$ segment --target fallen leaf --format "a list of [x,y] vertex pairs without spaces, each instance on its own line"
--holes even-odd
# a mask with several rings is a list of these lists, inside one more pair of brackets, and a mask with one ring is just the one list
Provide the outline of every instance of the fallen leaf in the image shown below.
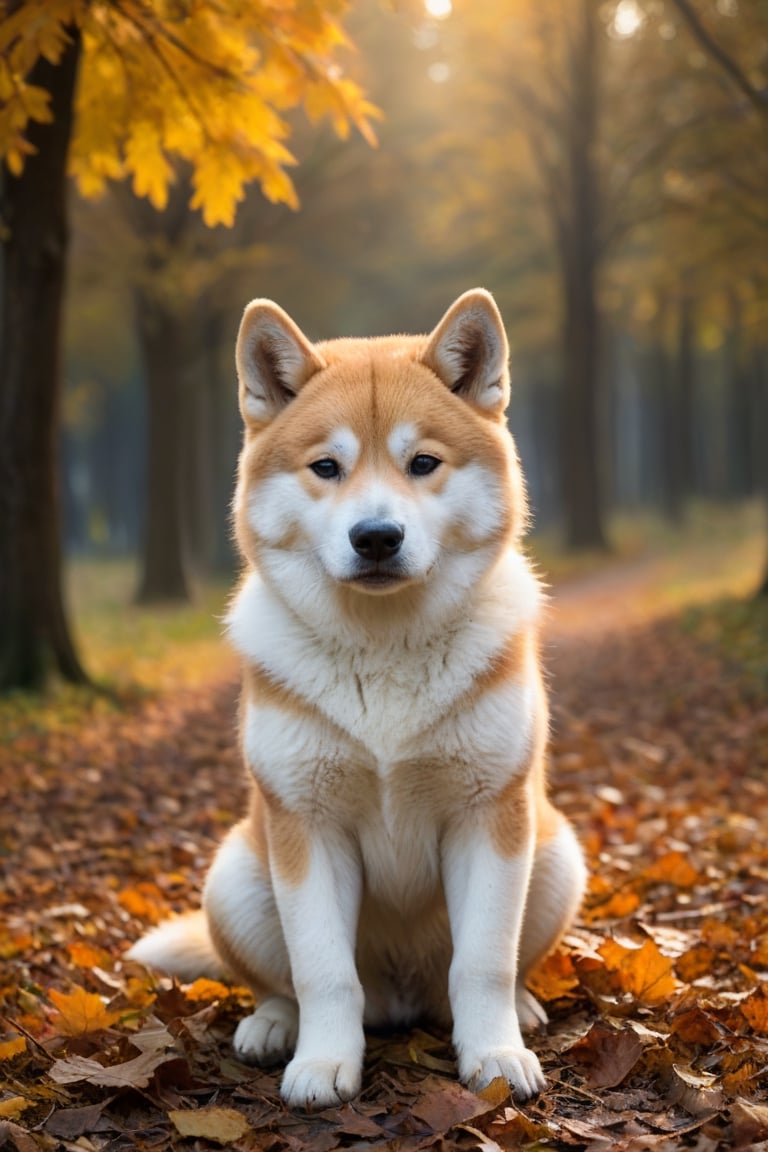
[[218,981],[203,978],[199,978],[184,989],[187,999],[194,1001],[210,1001],[229,998],[231,989]]
[[9,1060],[26,1051],[26,1039],[22,1036],[18,1036],[8,1040],[0,1042],[0,1060]]
[[32,1102],[22,1096],[15,1096],[0,1101],[0,1119],[15,1120],[19,1118],[24,1111],[33,1106]]
[[103,1066],[93,1059],[77,1056],[56,1060],[49,1071],[49,1077],[59,1084],[71,1084],[84,1081],[97,1086],[120,1088],[142,1088],[147,1086],[156,1068],[167,1061],[178,1058],[175,1052],[146,1052],[129,1061],[109,1066]]
[[562,950],[557,950],[547,956],[544,961],[536,965],[528,981],[533,993],[542,999],[548,1001],[559,999],[571,992],[580,985],[571,956]]
[[78,967],[90,969],[96,966],[102,966],[110,961],[110,957],[106,950],[99,948],[84,940],[75,940],[67,945],[67,952],[72,963]]
[[193,1137],[206,1139],[225,1145],[242,1138],[252,1129],[243,1113],[231,1108],[213,1107],[190,1110],[173,1110],[168,1112],[168,1116],[182,1137]]
[[340,1134],[352,1136],[381,1138],[382,1132],[382,1127],[368,1117],[361,1114],[352,1104],[345,1104],[341,1108],[324,1110],[316,1115],[332,1122],[337,1127]]
[[768,1035],[768,996],[764,988],[757,990],[746,1000],[740,1006],[742,1014],[756,1034],[764,1036]]
[[751,1101],[737,1100],[728,1110],[729,1117],[733,1126],[734,1147],[751,1147],[759,1141],[768,1140],[768,1106]]
[[686,1109],[691,1115],[696,1116],[719,1110],[724,1102],[723,1092],[717,1083],[717,1077],[713,1074],[695,1072],[691,1069],[673,1063],[672,1068],[672,1080],[669,1093],[670,1100]]
[[692,887],[699,879],[699,874],[690,861],[682,852],[675,850],[665,854],[643,870],[642,877],[646,882],[655,883],[666,883],[684,889]]
[[132,915],[153,924],[158,923],[167,913],[167,906],[162,893],[155,883],[143,882],[138,885],[126,888],[119,892],[117,898],[120,904],[124,908]]
[[638,1002],[649,1005],[657,1005],[667,1000],[678,986],[673,973],[673,961],[662,954],[653,940],[647,938],[640,947],[626,946],[615,941],[608,941],[601,951],[608,968],[618,975],[620,990],[629,994]]
[[59,1033],[71,1036],[79,1036],[110,1027],[120,1018],[120,1012],[109,1012],[99,994],[91,993],[78,986],[70,993],[62,993],[53,988],[49,992],[49,997],[58,1010],[58,1016],[52,1022]]
[[47,1132],[65,1139],[73,1140],[93,1130],[103,1111],[110,1104],[112,1097],[95,1104],[81,1107],[59,1108],[46,1120],[44,1127]]
[[496,1077],[484,1088],[480,1090],[477,1094],[480,1098],[495,1107],[503,1103],[509,1099],[511,1094],[510,1086],[506,1079],[502,1077]]
[[605,1088],[618,1086],[623,1081],[636,1064],[643,1052],[643,1044],[634,1031],[630,1029],[617,1030],[608,1028],[596,1023],[586,1035],[570,1050],[576,1059],[589,1067],[589,1084],[595,1088]]
[[10,1121],[1,1121],[0,1126],[0,1138],[5,1144],[7,1136],[12,1140],[17,1152],[39,1152],[58,1147],[47,1137],[40,1134],[33,1136],[22,1127]]
[[489,1111],[495,1106],[454,1082],[447,1081],[423,1095],[412,1108],[413,1114],[426,1123],[433,1132],[445,1132],[455,1125],[477,1117]]

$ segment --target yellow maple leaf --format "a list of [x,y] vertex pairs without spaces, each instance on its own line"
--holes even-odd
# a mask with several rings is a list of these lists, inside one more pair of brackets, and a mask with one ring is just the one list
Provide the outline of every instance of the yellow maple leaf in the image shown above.
[[369,143],[376,144],[370,122],[378,113],[355,82],[343,76],[337,53],[350,45],[337,17],[347,5],[336,0],[253,0],[247,5],[231,0],[215,5],[185,4],[184,20],[176,19],[174,5],[102,5],[80,0],[29,0],[0,24],[0,154],[19,175],[25,162],[24,138],[30,122],[50,119],[50,102],[46,90],[23,82],[41,56],[56,63],[76,26],[82,37],[74,129],[68,165],[83,195],[99,196],[108,180],[131,178],[135,193],[163,209],[179,159],[192,166],[193,207],[201,210],[206,225],[231,224],[247,183],[258,182],[269,199],[298,207],[295,189],[285,169],[295,161],[283,143],[292,129],[281,112],[304,104],[312,119],[327,117],[342,138],[355,126]]
[[52,988],[49,992],[49,998],[58,1010],[58,1016],[53,1023],[60,1033],[71,1036],[83,1035],[110,1027],[119,1017],[121,1013],[108,1010],[100,996],[78,986],[70,993],[64,993]]

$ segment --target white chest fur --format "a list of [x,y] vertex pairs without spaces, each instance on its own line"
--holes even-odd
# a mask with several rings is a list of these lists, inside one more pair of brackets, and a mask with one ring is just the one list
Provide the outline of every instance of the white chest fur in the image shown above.
[[311,707],[297,714],[259,698],[247,702],[243,734],[246,758],[255,774],[293,808],[355,828],[371,888],[394,895],[405,905],[418,900],[418,889],[431,887],[437,872],[440,829],[452,813],[498,792],[524,758],[532,734],[537,685],[524,666],[519,677],[503,680],[477,695],[472,687],[511,637],[533,624],[540,604],[537,584],[521,557],[512,555],[467,614],[426,635],[415,627],[351,643],[348,632],[341,637],[330,622],[325,636],[309,628],[254,574],[244,584],[228,617],[229,636],[242,655]]

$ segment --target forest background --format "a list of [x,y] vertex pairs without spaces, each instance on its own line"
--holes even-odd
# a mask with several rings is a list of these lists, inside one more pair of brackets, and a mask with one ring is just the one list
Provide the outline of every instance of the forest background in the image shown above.
[[[608,539],[610,513],[653,509],[679,522],[691,497],[724,502],[753,495],[766,487],[768,120],[692,34],[674,3],[586,5],[593,27],[572,28],[557,4],[433,6],[434,12],[358,4],[347,25],[359,51],[348,63],[373,102],[384,112],[375,151],[359,135],[344,142],[299,121],[291,144],[300,164],[292,173],[301,209],[269,204],[257,186],[249,190],[232,229],[208,228],[189,208],[189,187],[181,177],[160,214],[119,193],[75,205],[64,437],[66,539],[73,551],[138,552],[147,538],[147,503],[157,503],[145,423],[157,389],[178,389],[157,442],[161,454],[175,436],[183,440],[178,505],[168,512],[184,522],[183,545],[169,522],[157,535],[163,549],[179,547],[197,570],[232,568],[227,511],[240,432],[233,391],[233,341],[241,308],[252,296],[268,295],[284,305],[312,338],[429,330],[457,293],[479,283],[493,290],[511,333],[514,398],[510,417],[531,489],[536,527],[561,527],[570,546],[601,547]],[[708,5],[709,29],[748,78],[766,67],[766,7],[758,0]],[[189,568],[172,558],[145,557],[144,594],[181,595]],[[165,347],[166,361],[153,372],[153,342]]]

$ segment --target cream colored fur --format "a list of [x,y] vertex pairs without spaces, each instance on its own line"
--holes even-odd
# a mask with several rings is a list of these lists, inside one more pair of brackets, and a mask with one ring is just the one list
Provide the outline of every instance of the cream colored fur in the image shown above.
[[238,541],[250,567],[228,615],[228,635],[245,662],[241,741],[254,792],[250,814],[228,835],[211,866],[202,899],[205,913],[160,925],[134,947],[130,955],[186,978],[226,970],[253,986],[257,1008],[239,1024],[233,1043],[240,1059],[262,1064],[288,1060],[281,1092],[293,1107],[323,1107],[351,1098],[360,1090],[365,1024],[405,1024],[427,1015],[452,1025],[460,1078],[475,1089],[503,1076],[520,1099],[545,1086],[538,1059],[523,1041],[522,1031],[546,1022],[545,1012],[524,985],[526,972],[554,945],[577,911],[586,878],[581,851],[568,823],[547,799],[544,766],[548,712],[537,651],[542,596],[518,544],[526,519],[524,489],[503,414],[508,399],[507,342],[495,303],[480,289],[457,300],[430,336],[311,344],[276,304],[256,300],[244,313],[237,351],[241,408],[246,428],[235,507]]

